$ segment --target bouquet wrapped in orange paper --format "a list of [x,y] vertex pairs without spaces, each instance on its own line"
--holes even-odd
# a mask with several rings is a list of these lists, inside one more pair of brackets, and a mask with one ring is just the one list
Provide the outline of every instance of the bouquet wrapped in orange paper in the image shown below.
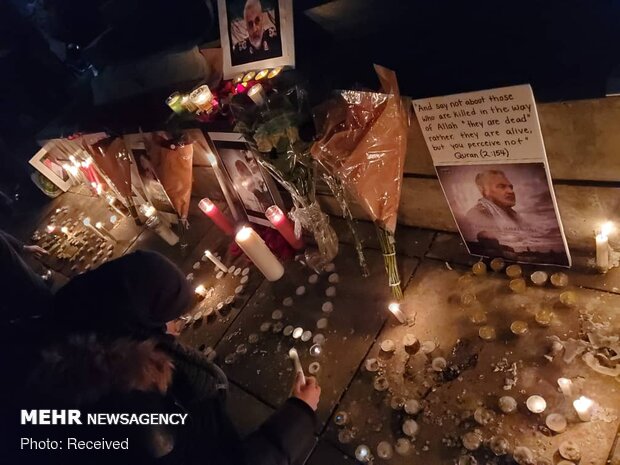
[[116,190],[125,200],[129,210],[137,225],[141,224],[133,201],[131,177],[131,159],[122,137],[108,137],[97,142],[89,146],[85,144],[86,148],[92,156],[94,161]]
[[170,140],[158,135],[154,135],[152,151],[156,152],[155,159],[155,168],[158,177],[171,202],[183,224],[187,224],[192,186],[193,143],[185,141],[181,139],[175,140]]
[[312,155],[328,173],[338,179],[351,195],[361,206],[376,225],[383,253],[391,290],[398,301],[403,297],[395,254],[395,231],[400,198],[407,137],[407,118],[400,96],[395,73],[385,68],[375,65],[384,93],[353,91],[342,91],[315,112],[315,119],[320,136],[311,149]]

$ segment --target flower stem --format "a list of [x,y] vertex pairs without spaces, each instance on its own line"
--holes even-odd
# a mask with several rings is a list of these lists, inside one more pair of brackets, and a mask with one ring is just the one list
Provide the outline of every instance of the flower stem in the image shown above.
[[403,297],[399,273],[396,259],[395,240],[393,233],[377,225],[376,226],[377,234],[383,254],[385,267],[388,278],[388,282],[393,295],[397,301],[401,301]]

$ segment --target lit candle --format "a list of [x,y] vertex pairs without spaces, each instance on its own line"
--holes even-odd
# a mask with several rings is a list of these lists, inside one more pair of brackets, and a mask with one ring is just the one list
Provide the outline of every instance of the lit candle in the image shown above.
[[46,225],[46,230],[48,234],[53,234],[55,232],[56,228],[56,226],[52,224],[51,224],[47,226]]
[[192,113],[198,110],[198,107],[191,101],[190,96],[190,95],[186,93],[181,95],[180,100],[182,105],[188,112],[192,112]]
[[98,222],[95,224],[95,228],[100,231],[105,235],[109,237],[109,239],[115,242],[116,242],[116,238],[112,235],[110,231],[107,230],[104,226],[102,222]]
[[260,84],[256,84],[251,87],[247,93],[248,96],[252,99],[255,104],[260,106],[264,103],[266,98],[266,94],[262,85]]
[[609,267],[609,251],[608,234],[612,231],[613,227],[612,222],[607,222],[600,228],[600,233],[596,235],[596,265],[599,270],[604,273],[608,271]]
[[304,246],[303,241],[295,236],[293,224],[277,205],[272,205],[266,210],[265,214],[271,223],[285,239],[294,249],[300,249]]
[[91,230],[98,235],[98,236],[107,241],[108,239],[105,235],[94,227],[93,226],[89,217],[85,217],[83,221],[83,225]]
[[199,207],[203,212],[206,215],[227,235],[233,235],[234,231],[233,227],[227,218],[223,215],[219,209],[211,200],[207,198],[203,198],[199,203]]
[[581,396],[572,403],[581,421],[586,422],[590,421],[592,417],[592,409],[594,405],[594,401],[584,396]]
[[236,234],[235,240],[238,245],[248,257],[257,267],[269,281],[276,281],[282,277],[284,273],[284,268],[282,265],[265,244],[258,234],[250,226],[244,226]]
[[366,463],[370,461],[372,456],[370,450],[368,446],[362,444],[357,447],[355,451],[355,456],[356,458],[359,462]]
[[185,107],[184,107],[181,94],[179,92],[175,92],[169,96],[166,100],[166,104],[177,114],[181,114],[185,112]]
[[538,414],[544,412],[547,406],[546,402],[544,398],[538,395],[532,395],[527,399],[526,404],[527,407],[530,412]]
[[247,83],[248,82],[253,79],[256,75],[256,73],[255,71],[251,71],[247,73],[246,73],[243,78],[242,81]]
[[67,236],[69,235],[69,231],[68,227],[64,226],[60,229],[61,232]]
[[201,284],[196,287],[195,290],[196,295],[203,299],[206,297],[207,293],[207,291],[204,285]]
[[190,94],[189,98],[192,103],[197,107],[199,112],[203,111],[208,113],[213,107],[212,102],[213,96],[208,86],[206,85],[202,85],[193,90]]
[[570,379],[561,377],[557,381],[557,382],[561,390],[561,391],[565,397],[572,397],[572,382]]
[[67,163],[66,163],[62,165],[62,167],[66,173],[67,172],[69,179],[72,184],[77,184],[78,182],[78,171],[76,167]]
[[278,75],[280,74],[280,73],[283,69],[282,67],[278,67],[271,70],[268,75],[268,79],[272,79]]
[[257,81],[261,80],[268,76],[269,72],[269,69],[265,69],[256,74],[255,79]]
[[222,271],[226,273],[229,269],[216,257],[208,250],[205,250],[204,255],[210,260]]
[[297,350],[295,348],[291,348],[289,351],[289,357],[293,362],[295,370],[295,371],[301,378],[301,384],[304,385],[306,384],[305,376],[303,370],[299,357]]
[[179,241],[179,237],[169,228],[167,224],[164,224],[156,214],[156,210],[151,204],[144,204],[140,206],[140,212],[147,218],[145,225],[150,229],[154,231],[171,246],[176,245]]
[[391,302],[388,306],[389,311],[392,313],[401,324],[406,324],[406,317],[405,315],[400,308],[400,304],[395,302]]

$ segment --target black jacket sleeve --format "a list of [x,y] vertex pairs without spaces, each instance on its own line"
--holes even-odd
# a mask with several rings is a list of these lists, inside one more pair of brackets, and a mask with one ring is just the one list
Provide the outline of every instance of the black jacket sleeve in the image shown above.
[[14,248],[18,253],[22,253],[25,244],[21,241],[10,234],[5,232],[5,231],[0,230],[0,236]]
[[316,424],[316,416],[313,410],[302,400],[295,398],[289,398],[282,407],[261,425],[259,429],[244,440],[243,448],[247,464],[258,465],[289,465],[302,462],[315,440],[314,435]]

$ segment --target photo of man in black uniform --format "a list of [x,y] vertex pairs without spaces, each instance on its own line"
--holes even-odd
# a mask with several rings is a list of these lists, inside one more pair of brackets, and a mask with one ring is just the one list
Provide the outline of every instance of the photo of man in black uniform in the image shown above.
[[[274,7],[264,10],[260,0],[246,0],[244,4],[242,21],[234,15],[234,7],[230,4],[238,4],[238,1],[227,1],[227,7],[229,14],[229,35],[231,43],[231,64],[234,66],[282,56],[282,46],[279,28],[280,22],[277,1],[274,1]],[[239,40],[240,30],[244,29],[241,25],[245,25],[245,37]]]

